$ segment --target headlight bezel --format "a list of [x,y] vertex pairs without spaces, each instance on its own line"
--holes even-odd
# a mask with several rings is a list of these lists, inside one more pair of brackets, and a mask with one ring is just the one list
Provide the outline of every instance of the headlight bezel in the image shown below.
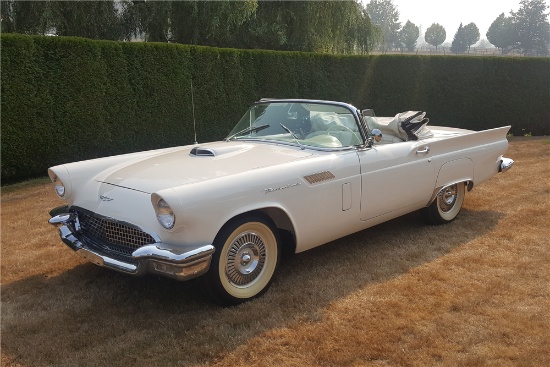
[[176,221],[176,217],[173,210],[170,206],[163,198],[159,197],[156,201],[155,208],[156,216],[159,223],[164,229],[169,230],[173,229],[175,225]]
[[54,189],[59,198],[65,198],[65,196],[67,191],[65,186],[63,182],[55,173],[51,179],[54,186]]

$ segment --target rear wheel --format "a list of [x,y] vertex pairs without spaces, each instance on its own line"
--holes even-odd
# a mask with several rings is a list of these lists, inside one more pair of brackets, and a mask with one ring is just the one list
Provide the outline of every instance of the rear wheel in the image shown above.
[[212,262],[207,276],[209,291],[220,304],[227,305],[233,305],[241,303],[263,294],[270,286],[278,264],[280,255],[278,233],[270,218],[258,215],[239,218],[228,223],[220,232],[216,238],[214,244],[216,250],[212,258]]
[[444,187],[438,194],[432,203],[428,207],[424,209],[424,216],[426,221],[431,224],[444,224],[453,221],[458,215],[462,207],[465,195],[465,187],[464,183],[458,183]]

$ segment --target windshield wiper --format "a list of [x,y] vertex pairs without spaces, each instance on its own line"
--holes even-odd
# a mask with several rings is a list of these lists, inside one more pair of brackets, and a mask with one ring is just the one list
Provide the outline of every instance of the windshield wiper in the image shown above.
[[295,140],[296,143],[300,146],[301,150],[304,150],[305,148],[299,141],[297,136],[296,136],[294,132],[293,132],[287,127],[284,124],[280,123],[280,126],[289,133],[290,133]]
[[228,137],[223,140],[228,141],[232,139],[238,135],[252,132],[256,132],[264,129],[270,127],[270,125],[268,124],[263,124],[265,125],[255,126],[250,126]]

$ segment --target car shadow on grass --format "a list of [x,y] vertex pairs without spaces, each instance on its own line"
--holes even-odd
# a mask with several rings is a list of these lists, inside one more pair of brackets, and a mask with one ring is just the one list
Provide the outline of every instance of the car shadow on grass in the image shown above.
[[454,223],[441,226],[426,226],[416,212],[346,237],[288,259],[281,263],[278,274],[272,286],[264,296],[239,306],[226,308],[217,306],[198,289],[197,282],[179,282],[154,276],[135,278],[89,264],[79,265],[55,277],[33,276],[2,287],[2,360],[6,365],[37,366],[102,366],[121,365],[146,366],[154,365],[181,366],[210,363],[252,338],[272,329],[284,327],[297,322],[314,322],[320,320],[327,305],[373,284],[383,282],[406,273],[411,269],[430,262],[494,229],[503,214],[496,211],[464,211]]

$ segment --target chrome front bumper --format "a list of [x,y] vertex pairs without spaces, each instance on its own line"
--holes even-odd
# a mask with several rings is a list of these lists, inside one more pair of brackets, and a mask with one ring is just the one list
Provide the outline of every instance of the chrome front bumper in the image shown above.
[[154,273],[182,281],[188,280],[199,276],[207,272],[210,266],[211,256],[215,249],[212,245],[203,246],[190,251],[180,253],[165,248],[161,242],[143,246],[134,251],[126,260],[117,259],[106,251],[88,245],[81,239],[77,230],[77,216],[73,213],[61,213],[53,216],[48,222],[53,225],[59,225],[59,233],[63,242],[80,256],[97,265],[132,275],[143,275],[147,273]]

